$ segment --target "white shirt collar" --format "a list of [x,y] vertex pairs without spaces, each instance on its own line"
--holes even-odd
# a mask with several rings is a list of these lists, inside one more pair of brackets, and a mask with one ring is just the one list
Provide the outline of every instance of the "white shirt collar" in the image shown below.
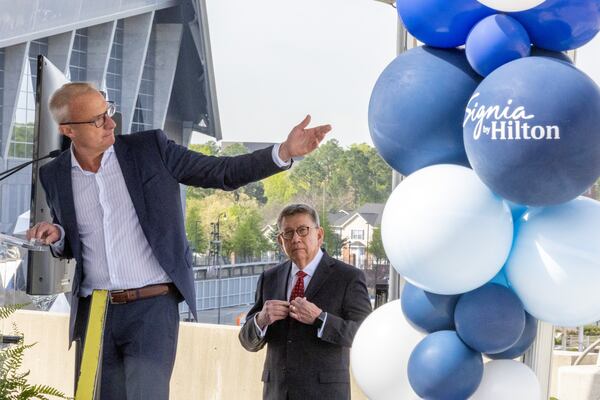
[[[320,248],[315,256],[302,271],[304,272],[311,277],[313,276],[315,271],[319,264],[323,256],[323,252]],[[300,270],[296,264],[292,261],[292,265],[291,276],[294,277],[299,270],[300,272]]]
[[[73,144],[72,143],[70,147],[71,159],[71,166],[72,168],[76,168],[78,169],[85,174],[93,174],[92,172],[84,170],[80,165],[80,164],[76,158],[74,152],[73,148]],[[110,157],[111,154],[114,153],[114,148],[112,144],[103,154],[101,162],[101,167],[104,166]]]

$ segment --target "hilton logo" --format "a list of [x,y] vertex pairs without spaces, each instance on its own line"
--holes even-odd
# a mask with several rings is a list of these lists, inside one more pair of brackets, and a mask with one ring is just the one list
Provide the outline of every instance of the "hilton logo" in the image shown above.
[[473,139],[478,140],[482,133],[491,137],[491,140],[556,140],[560,139],[560,128],[556,125],[530,125],[527,121],[533,119],[535,115],[526,113],[525,107],[521,106],[514,108],[512,106],[512,99],[508,100],[506,105],[502,109],[499,105],[487,107],[483,105],[479,105],[476,100],[481,94],[477,92],[471,98],[467,106],[463,127],[464,127],[470,122],[474,122]]

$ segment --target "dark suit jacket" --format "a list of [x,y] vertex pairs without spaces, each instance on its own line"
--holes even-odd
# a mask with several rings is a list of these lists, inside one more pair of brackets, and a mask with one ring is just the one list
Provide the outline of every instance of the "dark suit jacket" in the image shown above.
[[[114,148],[129,193],[143,231],[157,259],[191,309],[196,318],[196,300],[193,280],[191,251],[186,238],[179,184],[228,190],[233,190],[243,185],[269,176],[282,170],[272,161],[272,147],[237,157],[213,157],[194,152],[169,140],[161,130],[155,130],[116,137]],[[71,175],[71,156],[68,150],[54,160],[40,168],[40,178],[55,222],[64,228],[66,241],[63,257],[77,259],[72,289],[70,329],[70,340],[76,339],[86,321],[76,321],[79,290],[83,275],[83,258],[74,204]]]
[[249,351],[259,351],[267,344],[267,352],[262,379],[264,383],[263,398],[271,400],[350,399],[349,352],[354,336],[360,324],[371,311],[371,307],[363,271],[324,254],[305,292],[305,297],[328,314],[322,337],[318,339],[316,326],[303,324],[291,318],[278,321],[269,326],[265,337],[261,339],[258,334],[254,322],[254,315],[261,311],[264,302],[271,299],[286,300],[288,280],[291,268],[291,260],[266,271],[260,276],[257,287],[255,304],[248,313],[246,321],[239,334],[240,343]]

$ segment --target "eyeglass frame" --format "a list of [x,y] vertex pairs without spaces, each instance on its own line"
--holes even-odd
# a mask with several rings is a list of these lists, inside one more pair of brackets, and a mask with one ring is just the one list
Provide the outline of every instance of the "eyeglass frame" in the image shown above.
[[[279,232],[278,236],[285,240],[292,240],[295,234],[296,234],[300,237],[304,237],[308,236],[309,233],[311,228],[314,229],[318,229],[321,227],[317,226],[308,226],[302,225],[295,229],[291,229],[283,232]],[[302,234],[298,231],[302,229],[306,228],[306,233]],[[290,233],[292,235],[288,238],[286,238],[286,233],[289,236]]]
[[[103,128],[106,123],[107,117],[111,118],[115,115],[116,111],[116,104],[112,101],[106,101],[107,105],[108,103],[107,109],[104,113],[97,115],[93,120],[89,121],[74,122],[72,121],[59,123],[60,126],[68,125],[91,124],[97,128]],[[102,123],[99,127],[96,122],[101,119]]]

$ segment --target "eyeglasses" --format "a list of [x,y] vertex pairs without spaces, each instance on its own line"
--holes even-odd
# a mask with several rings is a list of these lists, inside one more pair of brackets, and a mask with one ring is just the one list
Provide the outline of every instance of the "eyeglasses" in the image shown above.
[[113,101],[107,101],[107,110],[103,113],[95,117],[94,119],[89,121],[71,122],[73,121],[60,123],[59,125],[70,125],[87,124],[91,124],[98,128],[102,128],[106,123],[108,118],[113,117],[116,111],[116,107]]
[[[311,227],[310,227],[306,226],[300,226],[294,230],[290,229],[283,232],[278,233],[283,239],[287,240],[291,240],[294,236],[295,232],[299,237],[306,237],[308,234]],[[312,227],[314,229],[319,228],[317,227]]]

